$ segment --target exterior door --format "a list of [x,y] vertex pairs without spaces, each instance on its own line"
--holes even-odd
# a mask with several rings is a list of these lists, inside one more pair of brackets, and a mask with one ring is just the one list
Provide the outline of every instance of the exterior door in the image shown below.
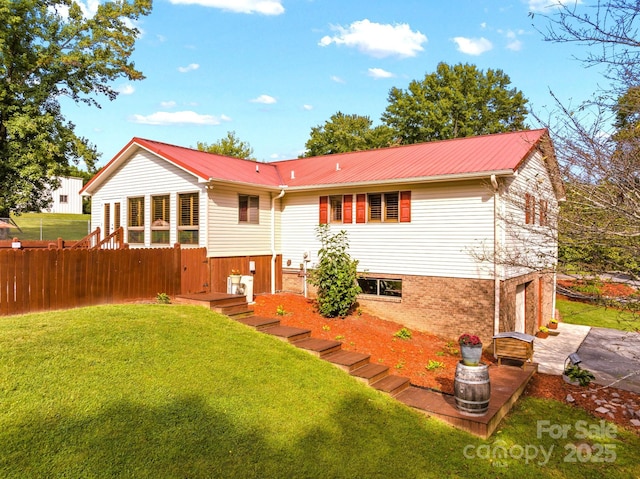
[[523,333],[525,332],[525,328],[526,306],[525,284],[520,284],[522,285],[517,285],[516,290],[515,313],[515,331]]
[[121,205],[119,201],[106,201],[103,205],[103,220],[102,224],[103,232],[103,237],[106,237],[121,226]]

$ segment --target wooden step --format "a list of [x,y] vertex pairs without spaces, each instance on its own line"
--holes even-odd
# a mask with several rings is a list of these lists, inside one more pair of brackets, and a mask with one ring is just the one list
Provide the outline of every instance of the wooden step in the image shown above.
[[241,318],[234,318],[239,322],[246,325],[254,328],[258,331],[262,331],[268,328],[278,326],[280,325],[280,320],[276,319],[257,316],[252,315],[252,316]]
[[366,382],[366,383],[370,385],[380,380],[389,374],[389,370],[388,366],[377,364],[373,364],[369,363],[351,372],[350,374],[355,377]]
[[276,327],[267,328],[262,331],[263,332],[277,337],[281,339],[292,343],[296,341],[310,337],[311,331],[307,329],[285,326],[274,326]]
[[351,351],[340,350],[322,357],[323,358],[347,372],[351,372],[369,363],[370,355]]
[[203,305],[212,308],[219,306],[224,306],[230,304],[235,304],[239,302],[246,302],[246,296],[221,293],[194,293],[196,294],[177,295],[174,299],[174,303]]
[[230,316],[237,315],[235,314],[253,313],[253,305],[250,305],[245,301],[241,302],[237,302],[223,305],[211,306],[212,310],[225,315]]
[[410,387],[410,379],[405,377],[394,375],[389,375],[372,384],[372,387],[383,392],[390,394],[391,396],[395,396]]
[[304,339],[299,340],[293,343],[297,347],[305,350],[318,357],[323,358],[325,355],[333,353],[340,350],[342,346],[342,343],[337,341],[321,339],[309,337]]

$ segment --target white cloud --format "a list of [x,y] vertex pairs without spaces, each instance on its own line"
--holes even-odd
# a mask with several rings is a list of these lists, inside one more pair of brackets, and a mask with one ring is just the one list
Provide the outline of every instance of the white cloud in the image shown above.
[[308,104],[304,104],[302,107],[305,111],[309,111],[313,110],[313,106]]
[[368,75],[376,79],[391,78],[396,76],[392,73],[379,68],[369,68],[368,71]]
[[507,49],[514,51],[520,51],[522,48],[522,43],[518,38],[516,33],[511,30],[507,31],[505,35],[508,40],[507,47]]
[[169,101],[164,101],[160,102],[160,106],[164,108],[174,108],[177,104],[175,101],[171,100]]
[[338,76],[334,75],[332,77],[331,75],[331,80],[337,83],[345,84],[346,82],[345,80]]
[[490,50],[494,47],[491,42],[483,37],[477,38],[456,37],[452,39],[457,45],[460,52],[467,54],[477,56]]
[[134,94],[135,90],[134,86],[129,83],[118,86],[116,89],[117,92],[124,95],[129,95]]
[[273,97],[268,95],[263,94],[254,99],[253,99],[249,101],[255,103],[270,104],[274,104],[278,101]]
[[332,26],[331,28],[339,33],[333,36],[325,36],[320,40],[319,45],[325,47],[333,44],[356,48],[363,53],[378,58],[393,56],[404,57],[413,57],[423,50],[422,44],[427,42],[427,36],[417,31],[412,31],[408,24],[382,24],[371,22],[367,19],[354,22],[346,28],[341,26]]
[[182,73],[185,73],[199,69],[200,65],[196,63],[192,63],[184,67],[178,67],[178,71]]
[[137,114],[133,115],[131,120],[136,123],[151,125],[174,125],[181,124],[204,125],[218,125],[223,121],[228,121],[225,115],[218,117],[211,115],[202,115],[192,111],[169,112],[159,111],[146,116]]
[[265,15],[279,15],[286,12],[282,4],[282,0],[169,0],[174,4],[191,4],[200,5],[206,7],[216,8],[237,13],[241,13],[250,14],[257,13]]
[[232,119],[226,115],[224,114],[223,113],[220,117],[220,120],[223,121],[228,122],[232,121]]
[[480,25],[480,26],[482,29],[486,29],[487,25],[487,23],[486,22],[482,22]]
[[557,8],[567,4],[582,4],[582,0],[528,0],[529,9],[533,12],[543,12],[550,9]]

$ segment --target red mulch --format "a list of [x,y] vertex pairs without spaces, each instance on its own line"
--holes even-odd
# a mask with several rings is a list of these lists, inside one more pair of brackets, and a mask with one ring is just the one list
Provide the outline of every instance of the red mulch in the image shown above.
[[[599,284],[599,288],[602,296],[610,298],[631,296],[637,293],[637,290],[633,287],[626,284],[606,281]],[[571,289],[577,285],[584,285],[586,282],[579,280],[567,280],[563,279],[557,281],[558,285]]]
[[[457,338],[442,338],[425,332],[413,331],[411,339],[403,340],[393,335],[403,327],[396,323],[384,320],[366,313],[354,314],[342,319],[338,318],[330,319],[324,318],[317,312],[313,301],[295,294],[276,294],[256,297],[255,314],[259,316],[279,318],[285,325],[310,329],[313,337],[341,341],[345,350],[357,351],[371,355],[371,362],[389,366],[393,373],[410,378],[412,384],[436,389],[452,394],[455,369],[460,357],[458,350]],[[524,393],[539,398],[554,399],[565,403],[569,393],[574,399],[573,405],[584,409],[593,414],[634,430],[639,430],[631,425],[629,416],[624,414],[625,408],[617,408],[617,412],[603,415],[594,411],[599,407],[592,399],[623,402],[634,401],[640,406],[640,399],[637,394],[614,388],[608,388],[593,392],[588,388],[573,386],[564,382],[560,376],[536,374]],[[430,370],[426,369],[429,361],[440,362],[445,366]],[[484,362],[494,362],[494,358],[486,352],[483,358]],[[276,312],[280,306],[286,312],[280,317]]]

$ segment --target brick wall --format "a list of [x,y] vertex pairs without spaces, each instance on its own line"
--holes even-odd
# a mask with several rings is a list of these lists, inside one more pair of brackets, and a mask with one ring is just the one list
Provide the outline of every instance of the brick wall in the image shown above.
[[[370,277],[403,279],[403,286],[402,298],[362,296],[358,298],[359,306],[367,312],[415,330],[427,331],[448,339],[454,339],[466,332],[480,336],[486,347],[490,346],[494,328],[494,281],[455,278],[389,275],[369,273]],[[538,327],[538,317],[545,324],[551,316],[552,306],[552,275],[543,275],[534,273],[506,281],[501,283],[500,331],[513,331],[515,327],[515,291],[518,284],[528,283],[525,290],[526,300],[525,326],[527,333],[534,334]],[[283,290],[287,292],[303,293],[303,279],[298,270],[287,270],[283,276]],[[310,297],[314,297],[314,288],[310,285],[307,292]]]

